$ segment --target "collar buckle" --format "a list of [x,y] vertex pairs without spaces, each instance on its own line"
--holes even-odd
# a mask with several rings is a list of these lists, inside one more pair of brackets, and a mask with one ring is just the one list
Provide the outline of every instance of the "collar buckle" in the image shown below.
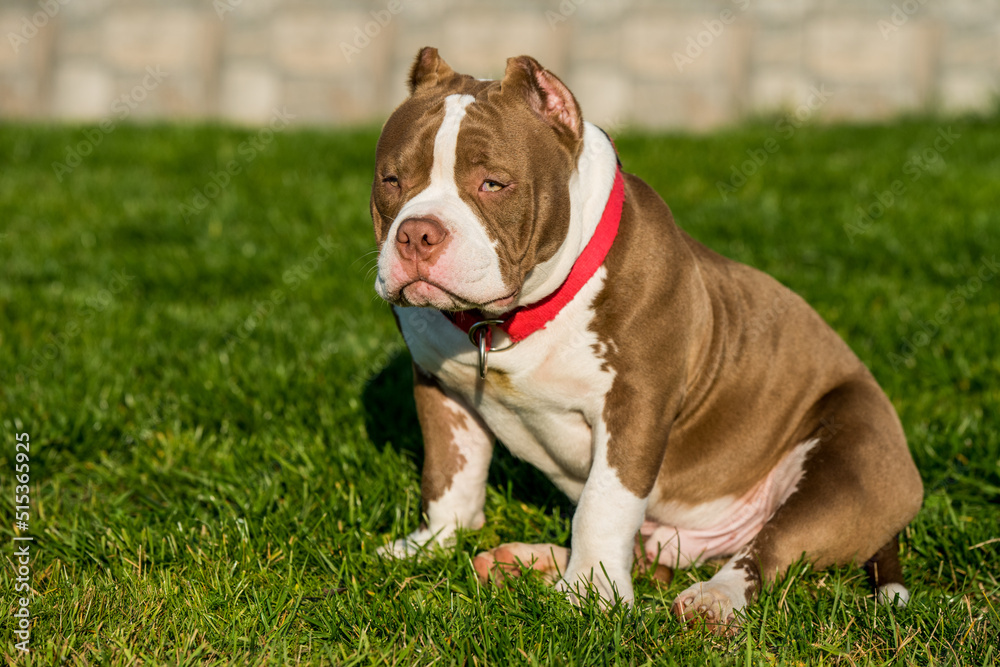
[[478,348],[479,356],[479,375],[480,379],[485,379],[488,365],[487,359],[489,352],[500,352],[509,350],[516,346],[518,341],[511,341],[506,347],[495,349],[491,349],[492,332],[489,328],[491,325],[500,327],[505,321],[498,319],[488,319],[476,322],[469,329],[468,335],[471,343]]

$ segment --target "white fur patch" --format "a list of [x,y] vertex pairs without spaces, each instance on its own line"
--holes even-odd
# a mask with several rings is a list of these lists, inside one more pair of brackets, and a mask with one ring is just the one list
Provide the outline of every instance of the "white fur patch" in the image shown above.
[[602,419],[594,427],[594,461],[574,515],[572,545],[566,573],[557,588],[569,592],[577,592],[579,584],[591,581],[603,600],[614,601],[616,594],[626,604],[632,604],[634,598],[631,574],[634,535],[643,521],[647,499],[638,497],[622,484],[616,471],[608,464],[607,455],[609,435]]
[[803,474],[803,466],[808,455],[819,441],[814,439],[802,443],[787,453],[767,476],[740,498],[729,496],[696,505],[673,502],[659,502],[651,498],[647,514],[650,518],[641,528],[647,558],[652,562],[657,561],[669,567],[688,567],[697,562],[713,557],[733,554],[749,543],[759,532],[766,522],[797,488]]
[[910,598],[910,594],[907,588],[903,584],[897,583],[889,583],[878,587],[877,600],[879,604],[888,605],[894,605],[900,608],[904,608],[907,604]]
[[[606,271],[602,266],[557,317],[510,350],[491,353],[486,382],[478,380],[478,354],[466,334],[439,312],[431,309],[395,308],[403,334],[415,362],[461,396],[480,414],[491,431],[517,456],[537,467],[574,501],[579,499],[590,471],[593,449],[591,426],[601,421],[606,397],[614,375],[602,367],[602,345],[590,327],[594,314],[590,304],[603,287]],[[596,127],[585,131],[585,146],[571,192],[571,227],[567,241],[559,252],[573,264],[603,213],[604,202],[594,203],[590,192],[610,193],[615,171],[615,154],[607,138]],[[494,347],[500,348],[509,343],[505,334],[494,328]],[[590,148],[589,142],[601,142],[605,147]],[[587,210],[576,211],[577,205]]]

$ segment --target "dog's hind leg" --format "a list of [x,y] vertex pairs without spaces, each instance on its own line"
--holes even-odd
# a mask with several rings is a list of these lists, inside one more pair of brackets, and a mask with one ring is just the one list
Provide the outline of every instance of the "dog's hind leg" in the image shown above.
[[901,565],[899,559],[899,539],[897,534],[873,556],[865,564],[865,569],[872,588],[880,604],[895,604],[900,607],[905,606],[910,596],[908,589],[904,585]]
[[737,626],[736,613],[755,597],[762,583],[782,576],[788,567],[803,556],[818,568],[872,559],[878,567],[879,582],[885,581],[885,596],[904,598],[901,574],[895,554],[895,536],[916,514],[922,502],[922,483],[908,450],[903,431],[892,405],[867,372],[833,389],[818,402],[800,433],[813,444],[795,491],[774,513],[754,539],[708,581],[695,584],[678,595],[673,606],[675,614],[688,624],[704,623],[717,632],[733,633]]

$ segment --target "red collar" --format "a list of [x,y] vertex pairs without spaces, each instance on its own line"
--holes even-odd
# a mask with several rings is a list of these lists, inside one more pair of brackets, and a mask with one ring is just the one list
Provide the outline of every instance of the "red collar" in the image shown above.
[[[574,264],[565,280],[556,290],[537,302],[516,309],[494,320],[485,317],[477,310],[446,312],[446,316],[458,327],[467,333],[477,324],[488,321],[506,332],[513,344],[542,329],[557,316],[564,306],[572,300],[603,263],[617,235],[622,214],[625,195],[623,178],[620,166],[616,166],[614,183],[600,221],[592,237]],[[486,330],[485,351],[489,351],[492,336],[490,326],[476,327]],[[485,354],[482,354],[481,374],[485,375]]]

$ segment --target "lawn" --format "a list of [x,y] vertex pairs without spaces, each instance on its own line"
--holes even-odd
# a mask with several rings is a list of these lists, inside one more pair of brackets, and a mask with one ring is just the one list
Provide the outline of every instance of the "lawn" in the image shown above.
[[213,126],[121,126],[107,134],[89,127],[0,126],[0,488],[6,520],[2,524],[4,615],[18,611],[14,535],[16,433],[30,440],[30,516],[32,653],[17,652],[13,616],[2,623],[0,654],[24,664],[453,664],[916,664],[987,665],[996,661],[1000,634],[1000,279],[1000,117],[950,120],[912,119],[885,126],[796,127],[768,121],[704,136],[617,133],[624,169],[640,174],[664,196],[685,230],[725,255],[767,271],[810,301],[873,370],[900,413],[927,490],[924,508],[903,536],[903,565],[914,597],[905,611],[876,607],[860,568],[814,571],[798,565],[749,610],[744,631],[730,641],[680,627],[668,604],[695,577],[709,577],[715,565],[680,573],[666,590],[640,579],[635,612],[573,607],[531,577],[500,590],[478,586],[469,556],[503,541],[568,541],[572,508],[542,477],[498,448],[487,495],[487,528],[460,536],[457,549],[414,562],[385,562],[374,555],[376,547],[418,525],[421,444],[410,392],[410,363],[388,308],[373,294],[373,242],[367,204],[377,131],[282,130],[272,133]]

